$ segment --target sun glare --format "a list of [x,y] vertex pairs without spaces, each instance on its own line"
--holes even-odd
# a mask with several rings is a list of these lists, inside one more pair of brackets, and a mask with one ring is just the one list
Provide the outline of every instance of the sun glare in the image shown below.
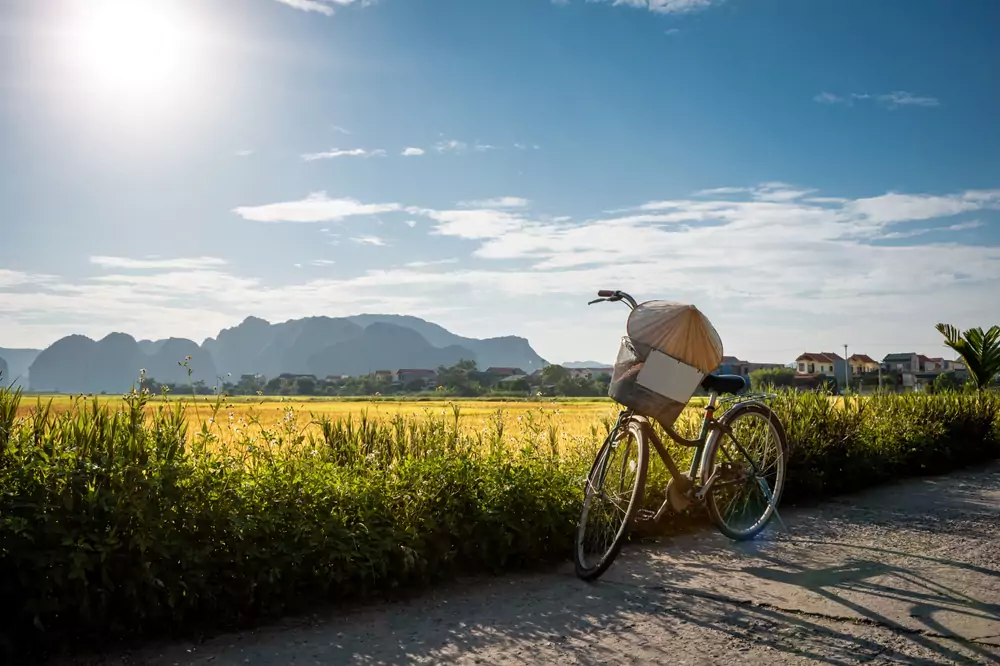
[[78,84],[87,95],[115,105],[156,104],[166,103],[171,96],[179,95],[188,79],[195,75],[195,32],[179,10],[178,3],[167,0],[89,0],[78,5],[80,12],[72,17],[67,27],[66,56],[73,67]]

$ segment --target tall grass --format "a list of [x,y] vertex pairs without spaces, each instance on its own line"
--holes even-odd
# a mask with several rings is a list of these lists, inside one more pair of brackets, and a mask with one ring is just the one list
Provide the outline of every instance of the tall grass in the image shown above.
[[[21,393],[0,388],[0,651],[0,657],[26,656],[38,648],[247,624],[315,603],[390,594],[462,572],[496,572],[568,558],[583,478],[612,422],[600,420],[571,447],[564,446],[552,422],[531,422],[513,439],[502,411],[482,426],[465,427],[459,405],[447,413],[420,417],[320,419],[316,427],[302,431],[293,415],[276,423],[228,422],[217,403],[204,408],[200,425],[191,428],[181,402],[148,403],[148,394],[127,394],[117,408],[80,399],[58,415],[42,403],[18,417]],[[939,471],[1000,455],[999,401],[992,395],[882,396],[835,406],[825,396],[782,394],[774,402],[793,444],[787,497],[793,500],[851,490],[908,474]],[[655,466],[650,476],[649,498],[660,499],[667,475]],[[691,452],[677,447],[679,460]]]

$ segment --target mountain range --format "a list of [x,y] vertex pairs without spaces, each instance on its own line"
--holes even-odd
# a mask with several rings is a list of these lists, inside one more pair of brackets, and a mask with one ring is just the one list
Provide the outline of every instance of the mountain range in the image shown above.
[[110,393],[127,391],[137,378],[140,369],[146,369],[146,376],[162,383],[204,382],[211,385],[228,376],[234,382],[243,374],[260,374],[270,378],[285,373],[317,375],[364,375],[376,370],[429,369],[452,365],[461,360],[475,360],[479,368],[514,367],[531,372],[547,365],[524,338],[514,336],[480,339],[461,337],[438,325],[413,316],[365,314],[338,318],[318,316],[273,323],[251,316],[236,326],[223,330],[200,345],[189,339],[138,340],[124,333],[112,333],[97,341],[81,335],[65,336],[43,350],[0,349],[0,356],[10,368],[4,374],[4,384],[19,376],[21,385],[36,391]]

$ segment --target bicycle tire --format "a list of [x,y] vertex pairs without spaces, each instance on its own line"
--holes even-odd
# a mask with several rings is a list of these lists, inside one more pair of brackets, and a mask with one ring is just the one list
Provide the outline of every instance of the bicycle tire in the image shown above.
[[[642,425],[634,420],[630,420],[627,425],[610,433],[598,453],[588,475],[584,491],[584,499],[574,541],[574,568],[578,577],[587,581],[596,580],[609,568],[619,553],[642,502],[648,464],[648,443]],[[621,524],[611,542],[595,564],[588,562],[584,551],[587,525],[590,515],[591,501],[606,479],[606,472],[617,442],[623,439],[634,441],[638,458],[628,504]]]
[[[768,426],[777,444],[778,457],[774,488],[769,488],[771,497],[767,499],[767,506],[761,515],[749,528],[741,530],[735,529],[723,515],[719,505],[718,486],[713,485],[706,497],[706,507],[713,522],[722,534],[735,541],[749,540],[757,536],[772,520],[779,504],[784,488],[788,459],[788,447],[784,429],[776,414],[766,405],[759,403],[744,403],[734,407],[720,418],[720,424],[733,428],[739,420],[745,417],[761,417]],[[707,483],[714,473],[717,465],[721,442],[726,433],[717,427],[710,435],[705,452],[705,463],[702,473],[702,484]],[[764,496],[763,489],[759,488],[760,480],[756,479],[758,484],[751,484]]]

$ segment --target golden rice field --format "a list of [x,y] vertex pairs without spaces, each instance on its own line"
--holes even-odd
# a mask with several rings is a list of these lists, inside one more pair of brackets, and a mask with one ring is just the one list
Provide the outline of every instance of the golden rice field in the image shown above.
[[[409,419],[441,419],[453,425],[457,411],[459,428],[465,432],[494,430],[501,422],[506,439],[512,442],[555,436],[562,442],[592,441],[595,432],[603,436],[607,422],[615,420],[619,406],[608,399],[541,400],[537,401],[438,400],[426,401],[380,399],[358,400],[289,397],[237,397],[220,400],[216,411],[216,398],[207,396],[168,399],[170,403],[184,403],[190,433],[194,433],[206,422],[222,441],[239,438],[240,434],[259,429],[280,430],[296,429],[306,435],[318,433],[316,422],[324,417],[334,420],[349,418],[356,422],[362,419],[389,421],[399,416]],[[47,404],[54,415],[83,406],[89,408],[93,402],[116,409],[126,407],[121,396],[26,396],[19,406],[18,415],[23,416]],[[155,398],[147,405],[147,412],[164,406],[163,399]]]

